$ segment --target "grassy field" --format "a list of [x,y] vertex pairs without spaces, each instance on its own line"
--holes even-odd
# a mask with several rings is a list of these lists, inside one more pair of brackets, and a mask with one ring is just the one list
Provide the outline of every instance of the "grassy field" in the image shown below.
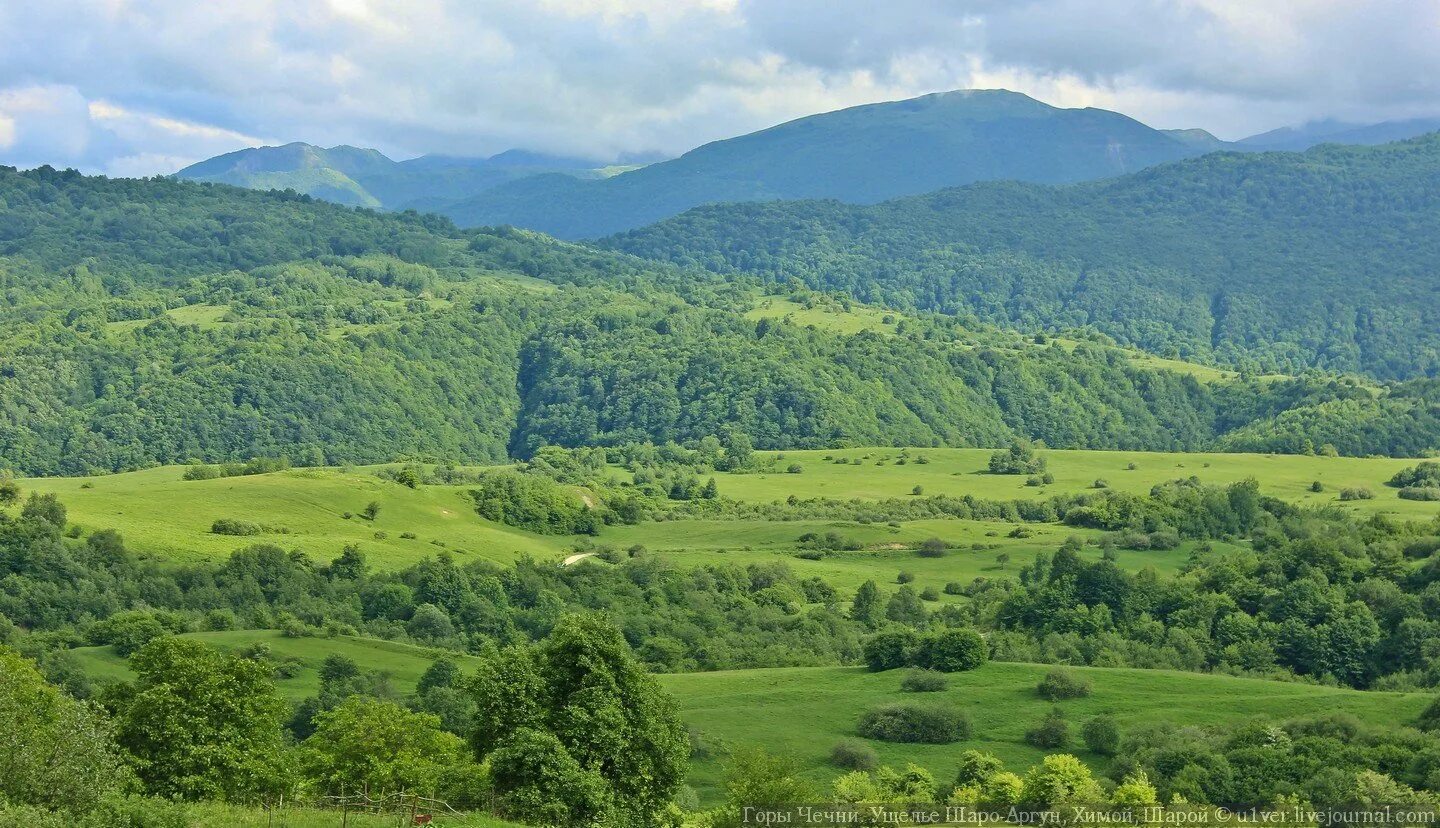
[[808,308],[787,298],[775,296],[760,297],[757,305],[745,314],[754,321],[764,318],[786,320],[800,327],[813,327],[842,334],[854,334],[866,331],[893,334],[903,317],[900,313],[853,303],[848,312],[837,303],[822,303]]
[[[426,669],[443,654],[439,651],[413,645],[368,638],[344,636],[333,638],[288,638],[274,630],[237,630],[233,631],[189,633],[184,636],[225,649],[235,650],[256,642],[265,642],[278,659],[299,661],[301,668],[295,676],[278,680],[277,686],[283,696],[293,702],[317,694],[319,687],[318,670],[325,657],[333,653],[348,656],[368,670],[388,673],[396,689],[403,693],[411,692]],[[125,660],[110,646],[80,648],[72,651],[88,675],[101,682],[130,680],[133,676]],[[468,656],[449,654],[464,668],[474,667],[474,659]]]
[[[263,541],[303,551],[319,561],[330,561],[347,545],[358,544],[376,568],[400,568],[447,549],[461,560],[483,559],[506,564],[521,554],[558,562],[579,538],[539,535],[479,519],[464,486],[422,486],[415,490],[378,478],[373,467],[309,469],[199,481],[183,481],[183,466],[85,478],[37,478],[21,480],[23,489],[57,493],[82,531],[116,528],[137,553],[178,561],[220,560],[239,548]],[[1226,484],[1255,476],[1263,492],[1305,505],[1334,505],[1364,513],[1383,513],[1406,519],[1430,519],[1440,514],[1440,503],[1401,500],[1384,482],[1414,460],[1299,456],[1045,450],[1052,485],[1028,486],[1023,476],[997,476],[984,472],[991,450],[861,448],[775,453],[776,469],[799,463],[802,473],[715,473],[722,496],[760,504],[790,497],[852,499],[907,498],[919,485],[924,494],[972,495],[992,499],[1042,499],[1056,493],[1091,491],[1096,480],[1105,480],[1111,490],[1144,494],[1157,483],[1193,475],[1207,483]],[[822,575],[844,589],[869,579],[891,581],[902,568],[915,574],[920,587],[1005,573],[995,557],[1008,553],[1011,569],[1074,534],[1094,535],[1057,525],[1029,525],[1032,538],[1008,538],[1012,525],[985,521],[921,520],[895,526],[824,521],[686,520],[605,527],[597,541],[622,548],[639,544],[684,564],[786,560],[802,575]],[[866,548],[810,561],[795,557],[802,533],[831,531],[856,540]],[[1187,559],[1189,546],[1168,552],[1120,552],[1121,566],[1173,571]],[[211,533],[212,523],[221,518],[248,520],[267,528],[262,535],[238,537]],[[941,559],[920,559],[913,548],[930,536],[950,542],[952,553]],[[1376,499],[1344,503],[1338,496],[1343,487],[1370,488]],[[373,523],[357,516],[371,500],[381,505]],[[1314,481],[1323,483],[1323,492],[1310,491]]]
[[[802,473],[717,474],[717,483],[722,496],[752,502],[770,502],[791,496],[872,499],[910,496],[916,484],[927,494],[970,495],[992,499],[1042,499],[1056,493],[1090,490],[1096,480],[1104,480],[1112,490],[1145,494],[1154,484],[1194,475],[1206,483],[1224,485],[1252,477],[1259,479],[1263,493],[1306,505],[1335,505],[1366,512],[1378,512],[1406,518],[1429,518],[1440,514],[1440,503],[1401,500],[1385,483],[1396,471],[1416,464],[1416,460],[1285,455],[1058,450],[1041,451],[1056,482],[1049,486],[1028,487],[1024,475],[991,475],[985,471],[992,449],[943,449],[861,448],[784,452],[776,466],[781,469],[798,461]],[[1376,499],[1341,503],[1339,493],[1344,487],[1369,487]],[[1313,493],[1309,486],[1318,479],[1326,491]],[[842,458],[859,464],[833,462]],[[921,456],[929,462],[915,463]]]
[[[977,577],[1011,577],[1039,551],[1054,551],[1067,537],[1098,538],[1104,533],[1051,524],[1026,524],[1033,535],[1027,538],[1006,537],[1015,525],[1001,522],[936,519],[907,522],[897,527],[836,521],[803,521],[781,522],[692,520],[608,527],[598,540],[624,549],[637,543],[681,565],[768,563],[783,559],[799,577],[818,576],[845,592],[870,579],[891,584],[902,570],[915,576],[914,588],[934,587],[941,590],[950,581],[968,582]],[[1188,559],[1195,544],[1189,542],[1174,550],[1116,550],[1118,565],[1133,572],[1151,566],[1162,574],[1172,574]],[[796,541],[803,533],[824,533],[833,531],[866,545],[863,550],[830,552],[817,561],[796,557]],[[944,557],[922,558],[915,550],[922,540],[939,536],[952,547]],[[1097,560],[1102,555],[1097,546],[1087,546],[1081,556]],[[941,594],[941,602],[964,600]],[[996,559],[1003,554],[1009,557],[1003,565]]]
[[[872,706],[893,701],[945,702],[966,709],[975,727],[974,739],[951,745],[904,745],[870,742],[886,764],[917,762],[945,781],[954,773],[956,756],[968,747],[990,751],[1021,771],[1043,754],[1023,742],[1024,731],[1056,706],[1039,698],[1034,688],[1050,666],[992,662],[975,671],[951,675],[948,689],[941,693],[913,695],[899,690],[904,671],[871,673],[860,667],[791,668],[660,675],[658,680],[678,700],[685,723],[698,732],[709,753],[693,761],[690,781],[709,803],[719,798],[724,752],[731,747],[757,745],[796,756],[810,780],[823,785],[840,772],[828,764],[828,753],[838,740],[855,737],[854,726],[860,715]],[[1172,671],[1072,667],[1093,682],[1092,696],[1060,703],[1070,721],[1075,743],[1069,748],[1100,770],[1105,759],[1085,753],[1077,733],[1085,718],[1105,712],[1114,716],[1122,728],[1163,721],[1195,725],[1237,723],[1259,716],[1280,720],[1302,715],[1342,711],[1376,724],[1399,724],[1416,717],[1430,700],[1429,695],[1373,692]],[[278,658],[299,660],[300,674],[276,682],[282,694],[293,703],[318,691],[318,668],[328,653],[348,655],[366,669],[387,671],[396,689],[407,694],[439,653],[429,649],[365,638],[287,638],[275,631],[227,631],[186,636],[232,650],[262,640]],[[99,681],[129,679],[127,664],[109,646],[74,650],[86,672]],[[473,669],[473,658],[458,656],[462,669]]]
[[[136,472],[89,478],[40,478],[21,481],[24,489],[57,493],[69,510],[71,521],[88,531],[115,528],[136,551],[176,561],[221,560],[236,549],[265,541],[303,550],[318,560],[330,561],[348,544],[360,544],[376,567],[399,568],[446,549],[462,560],[477,557],[508,563],[520,553],[546,557],[559,554],[569,540],[517,531],[479,518],[464,487],[428,486],[413,489],[377,478],[371,469],[298,469],[268,474],[193,481],[182,480],[183,467],[162,467]],[[212,534],[211,525],[220,518],[244,519],[286,532],[240,537]],[[357,516],[371,500],[382,507],[373,523]],[[405,533],[417,535],[414,539],[400,537]]]
[[[875,705],[896,701],[945,702],[965,709],[974,724],[974,739],[950,745],[904,745],[870,741],[884,763],[900,767],[911,761],[926,767],[942,782],[953,778],[959,753],[972,747],[994,753],[1020,773],[1044,753],[1024,743],[1023,732],[1056,706],[1038,697],[1035,687],[1049,666],[992,662],[975,671],[951,675],[947,691],[920,695],[899,690],[904,671],[870,673],[859,667],[792,668],[665,675],[660,680],[679,701],[686,724],[698,730],[711,755],[693,762],[691,781],[707,802],[719,798],[725,748],[753,744],[797,757],[811,781],[823,786],[842,772],[827,762],[830,751],[840,739],[856,738],[854,728],[861,714]],[[1344,711],[1375,724],[1397,724],[1414,718],[1430,700],[1426,695],[1370,692],[1191,673],[1129,669],[1074,668],[1094,683],[1091,697],[1062,702],[1075,742],[1069,749],[1100,770],[1106,759],[1085,753],[1077,731],[1086,718],[1103,712],[1113,715],[1122,728],[1163,721],[1194,725],[1236,723],[1258,716],[1282,720],[1303,715]]]

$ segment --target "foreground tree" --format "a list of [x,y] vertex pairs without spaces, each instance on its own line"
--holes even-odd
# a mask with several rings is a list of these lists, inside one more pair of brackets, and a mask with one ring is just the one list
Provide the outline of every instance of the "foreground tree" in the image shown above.
[[[496,790],[514,817],[565,825],[653,825],[684,776],[689,743],[673,702],[641,666],[618,631],[599,616],[565,617],[542,644],[507,649],[483,663],[470,685],[478,708],[472,742],[479,758],[491,757]],[[548,807],[547,803],[568,802],[568,810]]]
[[351,696],[333,710],[316,715],[316,731],[303,743],[302,764],[306,775],[327,791],[417,792],[434,793],[446,768],[464,762],[464,743],[458,736],[442,731],[438,717],[408,711],[394,703],[361,696]]
[[118,741],[133,757],[137,772],[149,792],[166,797],[252,801],[282,786],[285,778],[281,729],[287,707],[277,694],[267,666],[257,661],[237,658],[193,640],[169,637],[149,642],[129,662],[137,677],[134,684],[116,689],[108,699],[116,714]]
[[122,789],[132,779],[114,743],[108,722],[100,715],[48,684],[32,663],[6,647],[0,646],[0,802],[89,811],[103,798]]

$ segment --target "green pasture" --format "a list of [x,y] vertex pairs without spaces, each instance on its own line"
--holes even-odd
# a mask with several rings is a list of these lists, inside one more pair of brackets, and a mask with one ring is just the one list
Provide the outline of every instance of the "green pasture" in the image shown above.
[[[277,659],[297,661],[301,666],[298,674],[277,680],[277,686],[283,696],[294,702],[316,694],[320,684],[318,670],[325,658],[333,653],[350,657],[366,670],[385,672],[401,693],[412,692],[421,675],[436,660],[446,654],[466,669],[472,668],[475,661],[473,657],[403,643],[351,636],[290,638],[275,630],[234,630],[229,631],[189,633],[184,636],[227,650],[236,650],[257,642],[265,642]],[[110,646],[78,648],[72,651],[87,674],[101,682],[130,680],[133,676],[125,659]]]
[[[480,519],[464,487],[428,486],[412,489],[377,477],[372,469],[296,469],[268,474],[190,481],[183,480],[184,467],[171,466],[113,475],[82,478],[37,478],[20,481],[23,489],[56,493],[68,508],[70,520],[88,532],[108,528],[119,531],[129,546],[139,552],[177,561],[219,560],[239,548],[263,542],[302,550],[321,562],[333,559],[348,545],[358,544],[374,566],[397,569],[447,549],[460,560],[480,558],[507,563],[520,554],[548,557],[560,553],[569,539],[534,535]],[[241,519],[282,531],[242,537],[212,534],[211,525],[221,518]],[[371,501],[380,503],[380,513],[373,523],[358,516]]]
[[[752,502],[782,501],[792,494],[800,498],[873,499],[912,497],[914,486],[921,486],[924,494],[967,495],[996,500],[1041,499],[1057,493],[1093,490],[1096,480],[1104,480],[1112,490],[1145,494],[1157,483],[1193,476],[1208,484],[1224,485],[1253,477],[1259,481],[1262,493],[1305,505],[1328,505],[1419,520],[1440,515],[1440,503],[1401,500],[1395,489],[1383,485],[1399,470],[1416,464],[1419,460],[1288,455],[1070,450],[1041,450],[1054,484],[1028,487],[1026,475],[991,475],[986,468],[993,449],[871,448],[794,451],[764,454],[776,459],[772,473],[715,474],[721,496]],[[1346,488],[1368,488],[1376,497],[1371,501],[1340,502],[1340,490]],[[801,474],[790,474],[784,470],[793,462],[802,465]],[[1326,490],[1319,494],[1309,490],[1319,480]],[[834,462],[860,460],[860,464]]]
[[[694,761],[690,780],[707,802],[721,798],[724,755],[728,748],[751,745],[795,756],[815,785],[826,785],[843,771],[828,764],[829,751],[842,739],[854,738],[858,717],[875,705],[902,701],[951,704],[966,710],[974,726],[974,739],[950,745],[894,744],[867,740],[886,764],[899,767],[910,761],[927,768],[943,783],[954,778],[959,753],[972,748],[994,753],[1020,773],[1045,753],[1024,743],[1023,733],[1057,705],[1040,698],[1034,688],[1051,666],[1013,663],[990,663],[974,671],[950,675],[947,691],[917,695],[899,690],[904,670],[871,673],[860,667],[788,668],[662,675],[660,681],[678,699],[686,723],[697,731],[709,755]],[[1293,683],[1171,671],[1109,668],[1070,668],[1092,681],[1092,696],[1059,703],[1071,725],[1073,743],[1068,749],[1101,771],[1107,759],[1085,752],[1078,729],[1089,716],[1111,714],[1123,729],[1160,721],[1192,725],[1237,724],[1257,716],[1281,720],[1312,714],[1344,712],[1375,724],[1397,725],[1416,717],[1430,700],[1427,695],[1359,691]]]

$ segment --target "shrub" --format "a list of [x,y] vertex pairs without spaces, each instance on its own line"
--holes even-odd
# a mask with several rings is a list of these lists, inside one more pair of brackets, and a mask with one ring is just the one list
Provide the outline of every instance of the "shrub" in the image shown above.
[[897,574],[896,582],[899,584],[907,584],[914,581],[915,577],[912,573],[903,570]]
[[1395,475],[1388,481],[1388,485],[1398,488],[1440,488],[1440,462],[1426,461],[1416,466],[1402,470]]
[[926,586],[920,593],[920,598],[924,601],[934,602],[939,600],[940,596],[939,590],[932,586]]
[[878,755],[873,748],[861,741],[852,739],[848,739],[837,743],[832,749],[830,757],[831,764],[842,769],[867,772],[875,770],[879,765]]
[[918,549],[918,553],[921,557],[930,558],[937,558],[942,557],[946,554],[948,547],[945,541],[937,537],[932,537],[922,542]]
[[945,690],[948,684],[948,679],[946,675],[937,671],[929,670],[912,670],[901,681],[901,691],[918,693],[929,692],[939,692]]
[[1044,457],[1037,456],[1032,445],[1024,442],[1015,442],[1006,450],[998,451],[991,455],[988,465],[991,474],[1037,474],[1045,470],[1046,464]]
[[950,628],[931,633],[923,637],[915,649],[915,661],[920,666],[942,672],[956,672],[972,670],[988,660],[988,648],[983,638],[975,630],[967,628]]
[[187,481],[192,481],[216,479],[220,477],[220,471],[215,466],[209,465],[195,465],[187,468],[183,474],[183,479]]
[[264,528],[253,522],[227,518],[215,520],[212,524],[211,530],[213,534],[233,536],[252,536],[261,534]]
[[1408,487],[1400,490],[1398,494],[1399,498],[1415,501],[1440,501],[1440,488],[1434,487]]
[[1032,746],[1043,749],[1059,749],[1067,746],[1070,738],[1068,725],[1059,709],[1054,709],[1047,716],[1025,733],[1025,741]]
[[950,595],[960,595],[964,593],[964,585],[957,581],[951,581],[946,583],[943,589],[944,593]]
[[1097,489],[1105,489],[1109,488],[1108,481],[1102,478],[1099,478],[1092,482],[1092,488]]
[[860,735],[883,741],[906,743],[946,744],[970,738],[972,729],[969,719],[962,711],[950,707],[928,706],[901,703],[881,706],[868,711],[862,716],[858,726]]
[[1341,490],[1339,498],[1342,501],[1346,501],[1369,500],[1374,498],[1373,492],[1366,488],[1361,487],[1359,488],[1346,488]]
[[863,656],[871,671],[880,671],[907,666],[912,662],[913,652],[919,641],[919,634],[909,627],[893,626],[876,633],[865,640],[862,646]]
[[1325,490],[1324,484],[1321,481],[1317,480],[1311,483],[1310,490],[1312,492],[1319,493]]
[[1048,701],[1057,701],[1085,697],[1091,695],[1091,685],[1089,680],[1063,669],[1056,669],[1050,671],[1037,686],[1037,690],[1040,696]]
[[1119,748],[1120,736],[1118,727],[1114,719],[1107,715],[1098,715],[1087,720],[1082,728],[1081,735],[1087,749],[1097,754],[1105,756],[1114,756]]

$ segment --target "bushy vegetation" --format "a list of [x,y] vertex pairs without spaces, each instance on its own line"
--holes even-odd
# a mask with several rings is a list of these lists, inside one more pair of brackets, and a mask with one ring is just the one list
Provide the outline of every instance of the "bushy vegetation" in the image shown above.
[[972,734],[972,726],[967,716],[960,710],[946,706],[895,703],[875,708],[866,712],[857,724],[857,731],[860,735],[881,741],[935,744],[946,744],[970,738]]

